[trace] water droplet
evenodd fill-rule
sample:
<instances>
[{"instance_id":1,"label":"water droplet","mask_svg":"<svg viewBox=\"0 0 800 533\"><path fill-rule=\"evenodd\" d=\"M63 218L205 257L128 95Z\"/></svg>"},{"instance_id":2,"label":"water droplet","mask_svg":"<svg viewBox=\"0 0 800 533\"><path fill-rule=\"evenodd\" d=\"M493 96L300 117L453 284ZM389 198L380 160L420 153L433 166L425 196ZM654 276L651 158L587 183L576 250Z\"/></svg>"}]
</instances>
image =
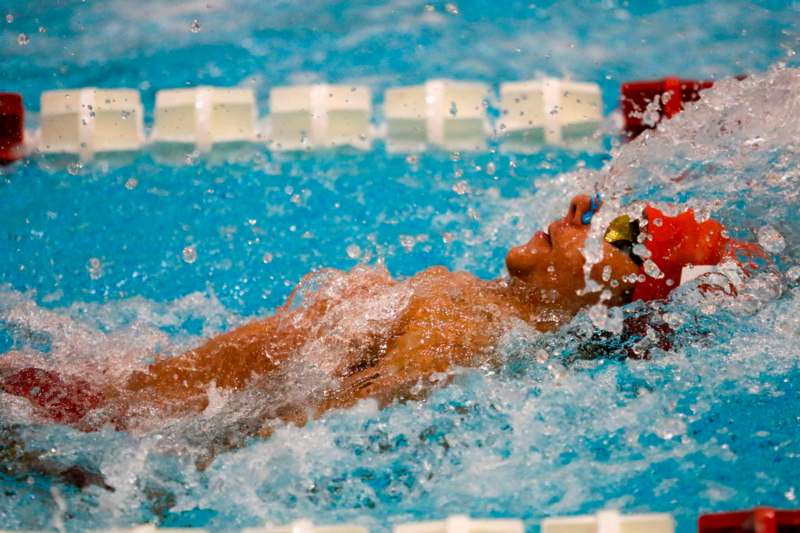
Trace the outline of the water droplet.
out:
<instances>
[{"instance_id":1,"label":"water droplet","mask_svg":"<svg viewBox=\"0 0 800 533\"><path fill-rule=\"evenodd\" d=\"M198 33L201 29L201 25L198 19L193 19L190 25L190 32L194 33Z\"/></svg>"},{"instance_id":2,"label":"water droplet","mask_svg":"<svg viewBox=\"0 0 800 533\"><path fill-rule=\"evenodd\" d=\"M456 194L460 195L469 194L470 190L469 184L463 180L456 183L452 188L452 189Z\"/></svg>"},{"instance_id":3,"label":"water droplet","mask_svg":"<svg viewBox=\"0 0 800 533\"><path fill-rule=\"evenodd\" d=\"M461 160L461 156L460 152L456 151L450 154L450 160L454 162Z\"/></svg>"},{"instance_id":4,"label":"water droplet","mask_svg":"<svg viewBox=\"0 0 800 533\"><path fill-rule=\"evenodd\" d=\"M17 38L17 43L20 45L24 46L29 44L30 40L26 33L20 33Z\"/></svg>"},{"instance_id":5,"label":"water droplet","mask_svg":"<svg viewBox=\"0 0 800 533\"><path fill-rule=\"evenodd\" d=\"M355 244L350 244L346 249L347 256L351 259L358 259L361 255L361 250L359 246Z\"/></svg>"},{"instance_id":6,"label":"water droplet","mask_svg":"<svg viewBox=\"0 0 800 533\"><path fill-rule=\"evenodd\" d=\"M194 263L197 258L197 251L195 245L190 245L185 247L182 251L182 258L185 263L190 264Z\"/></svg>"},{"instance_id":7,"label":"water droplet","mask_svg":"<svg viewBox=\"0 0 800 533\"><path fill-rule=\"evenodd\" d=\"M458 15L459 11L458 6L454 3L448 3L445 5L445 9L448 14L454 15Z\"/></svg>"},{"instance_id":8,"label":"water droplet","mask_svg":"<svg viewBox=\"0 0 800 533\"><path fill-rule=\"evenodd\" d=\"M82 164L78 163L72 163L68 165L67 166L67 172L71 175L77 175L83 167Z\"/></svg>"},{"instance_id":9,"label":"water droplet","mask_svg":"<svg viewBox=\"0 0 800 533\"><path fill-rule=\"evenodd\" d=\"M657 227L661 227L663 224L663 220L660 218L655 218L653 221L653 225Z\"/></svg>"},{"instance_id":10,"label":"water droplet","mask_svg":"<svg viewBox=\"0 0 800 533\"><path fill-rule=\"evenodd\" d=\"M604 282L608 282L610 280L612 271L611 267L609 265L605 265L603 268L602 273L602 279Z\"/></svg>"},{"instance_id":11,"label":"water droplet","mask_svg":"<svg viewBox=\"0 0 800 533\"><path fill-rule=\"evenodd\" d=\"M273 256L270 252L265 252L262 257L262 261L264 264L268 264L272 262L273 258Z\"/></svg>"},{"instance_id":12,"label":"water droplet","mask_svg":"<svg viewBox=\"0 0 800 533\"><path fill-rule=\"evenodd\" d=\"M102 269L102 265L101 261L97 258L90 258L88 262L88 269L90 277L93 280L99 279L103 274Z\"/></svg>"},{"instance_id":13,"label":"water droplet","mask_svg":"<svg viewBox=\"0 0 800 533\"><path fill-rule=\"evenodd\" d=\"M39 26L38 29L38 33L46 33L47 30L46 29L44 26Z\"/></svg>"},{"instance_id":14,"label":"water droplet","mask_svg":"<svg viewBox=\"0 0 800 533\"><path fill-rule=\"evenodd\" d=\"M549 355L548 352L543 349L538 349L535 354L535 358L538 363L544 363L549 359Z\"/></svg>"},{"instance_id":15,"label":"water droplet","mask_svg":"<svg viewBox=\"0 0 800 533\"><path fill-rule=\"evenodd\" d=\"M401 245L406 252L411 252L414 247L416 243L414 236L408 235L401 235L399 238Z\"/></svg>"},{"instance_id":16,"label":"water droplet","mask_svg":"<svg viewBox=\"0 0 800 533\"><path fill-rule=\"evenodd\" d=\"M656 279L660 279L664 277L663 273L657 265L652 259L646 259L643 264L644 272L649 276Z\"/></svg>"},{"instance_id":17,"label":"water droplet","mask_svg":"<svg viewBox=\"0 0 800 533\"><path fill-rule=\"evenodd\" d=\"M406 163L410 165L415 165L418 163L419 159L417 155L416 155L410 154L412 155L408 155L405 159Z\"/></svg>"},{"instance_id":18,"label":"water droplet","mask_svg":"<svg viewBox=\"0 0 800 533\"><path fill-rule=\"evenodd\" d=\"M786 245L784 237L773 227L768 225L759 229L757 235L757 239L760 246L768 252L775 254L782 252L785 248Z\"/></svg>"},{"instance_id":19,"label":"water droplet","mask_svg":"<svg viewBox=\"0 0 800 533\"><path fill-rule=\"evenodd\" d=\"M496 166L495 163L491 161L487 163L486 168L485 170L487 174L491 176L495 174L496 170Z\"/></svg>"},{"instance_id":20,"label":"water droplet","mask_svg":"<svg viewBox=\"0 0 800 533\"><path fill-rule=\"evenodd\" d=\"M5 19L8 24L13 23L14 19L14 18L13 14L10 13L5 16Z\"/></svg>"},{"instance_id":21,"label":"water droplet","mask_svg":"<svg viewBox=\"0 0 800 533\"><path fill-rule=\"evenodd\" d=\"M132 177L127 180L124 185L126 189L131 190L135 189L138 185L138 181L137 179Z\"/></svg>"},{"instance_id":22,"label":"water droplet","mask_svg":"<svg viewBox=\"0 0 800 533\"><path fill-rule=\"evenodd\" d=\"M786 279L791 283L794 283L800 281L800 266L795 265L788 269L785 274Z\"/></svg>"},{"instance_id":23,"label":"water droplet","mask_svg":"<svg viewBox=\"0 0 800 533\"><path fill-rule=\"evenodd\" d=\"M633 248L633 253L642 258L650 258L651 254L650 250L642 244L636 244Z\"/></svg>"}]
</instances>

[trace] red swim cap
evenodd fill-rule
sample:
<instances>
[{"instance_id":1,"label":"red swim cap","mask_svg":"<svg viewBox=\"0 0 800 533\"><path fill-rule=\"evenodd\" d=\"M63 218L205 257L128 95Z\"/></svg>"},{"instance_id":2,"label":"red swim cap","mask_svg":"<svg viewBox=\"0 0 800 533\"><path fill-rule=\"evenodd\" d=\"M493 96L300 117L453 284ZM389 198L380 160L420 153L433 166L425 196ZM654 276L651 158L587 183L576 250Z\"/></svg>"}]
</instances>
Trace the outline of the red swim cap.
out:
<instances>
[{"instance_id":1,"label":"red swim cap","mask_svg":"<svg viewBox=\"0 0 800 533\"><path fill-rule=\"evenodd\" d=\"M644 280L636 284L632 300L642 300L646 301L665 298L680 284L682 269L688 265L715 265L721 262L728 251L730 239L724 235L724 227L719 222L712 220L698 222L695 218L693 210L689 209L673 217L666 215L657 208L647 205L644 210L644 215L648 222L646 229L648 237L643 244L650 252L650 258L664 276L654 277L646 273L645 265L640 266L640 274L644 275Z\"/></svg>"}]
</instances>

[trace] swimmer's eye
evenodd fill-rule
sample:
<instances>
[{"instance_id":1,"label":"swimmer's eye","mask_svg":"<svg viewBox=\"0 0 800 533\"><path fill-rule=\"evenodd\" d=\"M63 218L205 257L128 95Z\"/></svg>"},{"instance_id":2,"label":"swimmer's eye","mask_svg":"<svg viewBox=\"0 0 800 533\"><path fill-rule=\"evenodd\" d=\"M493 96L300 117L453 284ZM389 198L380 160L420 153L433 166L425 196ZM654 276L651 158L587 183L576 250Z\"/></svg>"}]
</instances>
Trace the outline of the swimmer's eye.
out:
<instances>
[{"instance_id":1,"label":"swimmer's eye","mask_svg":"<svg viewBox=\"0 0 800 533\"><path fill-rule=\"evenodd\" d=\"M621 215L613 220L609 225L604 235L604 239L613 246L629 255L636 265L640 266L643 262L641 258L634 253L633 249L636 243L640 231L639 226L639 221L635 219L631 220L628 215Z\"/></svg>"}]
</instances>

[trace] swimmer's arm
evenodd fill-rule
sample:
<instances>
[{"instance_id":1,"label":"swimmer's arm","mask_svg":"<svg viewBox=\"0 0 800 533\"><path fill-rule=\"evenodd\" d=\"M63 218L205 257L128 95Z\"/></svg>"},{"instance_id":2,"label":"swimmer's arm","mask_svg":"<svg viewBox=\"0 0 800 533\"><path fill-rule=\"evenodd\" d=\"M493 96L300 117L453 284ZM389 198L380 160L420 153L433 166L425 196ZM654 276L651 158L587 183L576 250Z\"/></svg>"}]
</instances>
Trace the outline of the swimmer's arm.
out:
<instances>
[{"instance_id":1,"label":"swimmer's arm","mask_svg":"<svg viewBox=\"0 0 800 533\"><path fill-rule=\"evenodd\" d=\"M288 313L276 315L263 320L254 321L232 331L213 337L202 345L180 355L158 361L150 365L146 372L138 372L131 376L126 385L127 391L148 397L152 400L177 400L200 397L200 403L194 410L204 408L206 392L212 381L218 388L238 390L242 389L252 377L264 374L275 368L297 346L305 339L307 326L304 322L294 323Z\"/></svg>"}]
</instances>

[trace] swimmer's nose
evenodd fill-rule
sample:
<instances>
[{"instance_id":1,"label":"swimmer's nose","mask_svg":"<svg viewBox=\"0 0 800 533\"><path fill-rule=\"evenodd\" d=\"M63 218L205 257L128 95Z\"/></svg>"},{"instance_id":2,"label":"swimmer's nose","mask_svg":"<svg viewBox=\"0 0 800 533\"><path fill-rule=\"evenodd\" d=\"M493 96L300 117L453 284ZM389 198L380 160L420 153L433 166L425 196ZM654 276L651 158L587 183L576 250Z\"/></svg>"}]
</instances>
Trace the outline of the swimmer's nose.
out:
<instances>
[{"instance_id":1,"label":"swimmer's nose","mask_svg":"<svg viewBox=\"0 0 800 533\"><path fill-rule=\"evenodd\" d=\"M599 207L601 203L598 197L593 198L587 195L576 195L571 201L565 219L568 224L579 226L588 224L591 220L591 217Z\"/></svg>"}]
</instances>

